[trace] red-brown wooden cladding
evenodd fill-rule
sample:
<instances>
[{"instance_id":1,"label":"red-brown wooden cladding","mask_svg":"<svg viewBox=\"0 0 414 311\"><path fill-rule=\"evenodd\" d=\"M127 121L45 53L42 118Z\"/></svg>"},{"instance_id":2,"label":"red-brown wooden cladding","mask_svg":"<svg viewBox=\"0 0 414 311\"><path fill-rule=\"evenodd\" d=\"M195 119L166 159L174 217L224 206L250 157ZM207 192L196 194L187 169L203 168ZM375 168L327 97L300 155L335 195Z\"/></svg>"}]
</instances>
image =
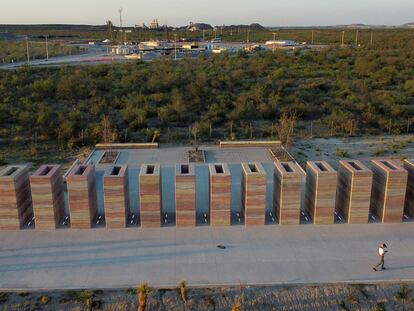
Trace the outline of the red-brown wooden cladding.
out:
<instances>
[{"instance_id":1,"label":"red-brown wooden cladding","mask_svg":"<svg viewBox=\"0 0 414 311\"><path fill-rule=\"evenodd\" d=\"M223 163L218 163L214 164L209 164L210 188L210 222L211 226L229 226L231 223L231 174L228 165Z\"/></svg>"},{"instance_id":2,"label":"red-brown wooden cladding","mask_svg":"<svg viewBox=\"0 0 414 311\"><path fill-rule=\"evenodd\" d=\"M295 162L275 162L274 177L274 203L276 215L280 224L285 224L289 225L300 224L301 198L303 172Z\"/></svg>"},{"instance_id":3,"label":"red-brown wooden cladding","mask_svg":"<svg viewBox=\"0 0 414 311\"><path fill-rule=\"evenodd\" d=\"M242 185L242 205L245 221L245 225L265 225L266 193L267 175L263 167L260 163L241 163L242 173L241 179Z\"/></svg>"},{"instance_id":4,"label":"red-brown wooden cladding","mask_svg":"<svg viewBox=\"0 0 414 311\"><path fill-rule=\"evenodd\" d=\"M405 197L406 193L407 185L408 172L404 169L398 166L394 161L383 159L376 160L372 160L373 180L373 185L371 199L371 211L384 223L397 223L402 222L403 218Z\"/></svg>"},{"instance_id":5,"label":"red-brown wooden cladding","mask_svg":"<svg viewBox=\"0 0 414 311\"><path fill-rule=\"evenodd\" d=\"M129 179L128 168L125 164L121 166L116 166L106 169L103 179L104 202L105 212L105 219L106 227L112 229L126 228L127 217L129 213Z\"/></svg>"},{"instance_id":6,"label":"red-brown wooden cladding","mask_svg":"<svg viewBox=\"0 0 414 311\"><path fill-rule=\"evenodd\" d=\"M407 186L405 203L405 207L404 211L406 215L412 218L414 218L414 159L410 159L412 160L405 160L404 163L404 168L407 170L408 174L408 181Z\"/></svg>"},{"instance_id":7,"label":"red-brown wooden cladding","mask_svg":"<svg viewBox=\"0 0 414 311\"><path fill-rule=\"evenodd\" d=\"M22 166L16 165L14 166L8 166L0 171L0 230L19 230L27 223L32 214L32 206L28 168L27 166Z\"/></svg>"},{"instance_id":8,"label":"red-brown wooden cladding","mask_svg":"<svg viewBox=\"0 0 414 311\"><path fill-rule=\"evenodd\" d=\"M68 194L68 203L70 214L71 229L90 229L97 213L97 202L95 168L93 165L75 165L66 177Z\"/></svg>"},{"instance_id":9,"label":"red-brown wooden cladding","mask_svg":"<svg viewBox=\"0 0 414 311\"><path fill-rule=\"evenodd\" d=\"M63 180L61 172L61 165L43 165L30 176L30 181L33 205L33 209L35 220L35 226L36 230L53 230L58 227L59 223L63 221L65 214Z\"/></svg>"},{"instance_id":10,"label":"red-brown wooden cladding","mask_svg":"<svg viewBox=\"0 0 414 311\"><path fill-rule=\"evenodd\" d=\"M196 224L196 196L195 169L194 164L177 164L175 167L175 196L176 218L176 227L194 227Z\"/></svg>"},{"instance_id":11,"label":"red-brown wooden cladding","mask_svg":"<svg viewBox=\"0 0 414 311\"><path fill-rule=\"evenodd\" d=\"M143 164L141 167L139 178L140 211L141 227L146 228L157 227L161 227L161 209L162 211L161 202L162 202L161 195L161 170L159 164Z\"/></svg>"},{"instance_id":12,"label":"red-brown wooden cladding","mask_svg":"<svg viewBox=\"0 0 414 311\"><path fill-rule=\"evenodd\" d=\"M306 174L307 172L306 183L306 210L308 214L312 219L315 224L334 224L334 219L337 182L337 173L326 161L309 161L307 164Z\"/></svg>"},{"instance_id":13,"label":"red-brown wooden cladding","mask_svg":"<svg viewBox=\"0 0 414 311\"><path fill-rule=\"evenodd\" d=\"M350 224L359 224L368 223L373 174L371 170L369 169L359 161L355 160L339 160L340 165L338 173L337 206L337 210L345 219Z\"/></svg>"}]
</instances>

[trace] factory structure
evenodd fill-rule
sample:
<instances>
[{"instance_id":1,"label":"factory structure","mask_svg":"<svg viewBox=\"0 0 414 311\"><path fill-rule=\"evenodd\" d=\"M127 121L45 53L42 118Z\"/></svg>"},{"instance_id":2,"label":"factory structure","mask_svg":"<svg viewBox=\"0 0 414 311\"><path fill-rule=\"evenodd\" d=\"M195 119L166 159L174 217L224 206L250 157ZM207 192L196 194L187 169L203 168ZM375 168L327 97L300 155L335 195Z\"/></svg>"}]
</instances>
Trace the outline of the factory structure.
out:
<instances>
[{"instance_id":1,"label":"factory structure","mask_svg":"<svg viewBox=\"0 0 414 311\"><path fill-rule=\"evenodd\" d=\"M157 143L133 148L137 149L116 149L117 155L113 164L101 163L107 151L96 149L84 163L76 163L62 176L61 165L43 165L30 175L26 165L10 165L0 171L0 230L12 230L31 229L37 230L74 229L90 229L98 226L110 229L133 227L150 228L174 225L178 227L246 225L255 226L274 224L285 225L298 225L304 222L311 222L318 225L335 223L366 224L370 222L399 223L414 217L414 160L405 160L402 167L390 159L372 159L369 167L356 160L341 160L337 171L325 161L308 161L304 170L296 161L280 161L272 150L279 142L227 144L203 150L205 163L192 163L188 160L175 164L171 161L184 159L188 148L158 148ZM154 163L142 163L149 159L159 159ZM219 160L229 160L228 164Z\"/></svg>"}]
</instances>

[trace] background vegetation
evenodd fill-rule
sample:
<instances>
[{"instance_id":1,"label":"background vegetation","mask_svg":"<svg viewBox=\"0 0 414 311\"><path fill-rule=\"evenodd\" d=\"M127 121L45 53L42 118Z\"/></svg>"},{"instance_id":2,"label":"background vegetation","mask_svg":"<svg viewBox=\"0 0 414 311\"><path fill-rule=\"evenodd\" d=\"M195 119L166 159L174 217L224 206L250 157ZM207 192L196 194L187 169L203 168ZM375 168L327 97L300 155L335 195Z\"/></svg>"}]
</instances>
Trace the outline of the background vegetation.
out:
<instances>
[{"instance_id":1,"label":"background vegetation","mask_svg":"<svg viewBox=\"0 0 414 311\"><path fill-rule=\"evenodd\" d=\"M168 58L154 61L108 65L38 68L25 68L14 71L0 71L0 142L5 146L26 141L36 144L41 141L53 142L57 148L64 149L93 144L101 140L103 115L109 116L117 141L146 141L152 139L156 130L162 142L188 142L191 138L191 124L199 122L198 140L202 141L229 138L277 137L277 121L282 114L294 112L298 120L298 130L309 131L309 124L315 124L311 130L318 130L317 135L350 135L384 133L395 134L413 132L414 100L414 31L400 30L383 30L384 34L390 32L388 38L370 45L339 47L334 45L326 49L289 52L283 51L267 52L251 55L240 52L235 57L226 54L182 60L176 63Z\"/></svg>"}]
</instances>

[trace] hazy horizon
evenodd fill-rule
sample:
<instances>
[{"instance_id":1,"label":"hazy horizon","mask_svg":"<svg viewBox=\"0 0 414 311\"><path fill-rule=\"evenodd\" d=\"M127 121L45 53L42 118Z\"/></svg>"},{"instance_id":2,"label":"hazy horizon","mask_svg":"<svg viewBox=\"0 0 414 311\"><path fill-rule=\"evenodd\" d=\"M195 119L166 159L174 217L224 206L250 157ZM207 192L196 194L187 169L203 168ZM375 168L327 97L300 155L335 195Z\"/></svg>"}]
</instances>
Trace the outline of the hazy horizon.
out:
<instances>
[{"instance_id":1,"label":"hazy horizon","mask_svg":"<svg viewBox=\"0 0 414 311\"><path fill-rule=\"evenodd\" d=\"M328 26L352 24L385 25L400 25L413 21L414 1L410 0L397 0L392 2L385 0L350 0L345 3L338 0L333 0L328 3L321 0L259 0L253 3L246 0L229 0L224 3L218 0L197 3L189 0L178 0L171 2L156 0L143 4L133 0L114 1L110 3L96 0L83 1L77 0L68 1L58 0L40 0L36 1L20 0L15 0L1 5L0 18L0 24L77 24L101 25L110 19L115 25L119 25L119 17L118 8L123 7L123 14L124 26L131 26L144 23L148 24L153 18L157 18L160 24L167 24L173 26L187 25L190 21L208 23L214 25L246 24L257 23L270 27L275 26L287 27L292 26Z\"/></svg>"}]
</instances>

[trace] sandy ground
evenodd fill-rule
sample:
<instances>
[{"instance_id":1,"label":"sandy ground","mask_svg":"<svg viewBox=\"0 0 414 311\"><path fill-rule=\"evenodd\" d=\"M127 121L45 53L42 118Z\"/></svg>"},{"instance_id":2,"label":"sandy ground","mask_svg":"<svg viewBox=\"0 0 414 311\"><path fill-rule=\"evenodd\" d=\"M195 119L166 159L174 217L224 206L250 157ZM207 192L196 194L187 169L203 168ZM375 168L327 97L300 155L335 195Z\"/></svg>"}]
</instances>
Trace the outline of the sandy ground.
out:
<instances>
[{"instance_id":1,"label":"sandy ground","mask_svg":"<svg viewBox=\"0 0 414 311\"><path fill-rule=\"evenodd\" d=\"M396 284L368 285L358 284L356 285L282 286L266 287L233 287L187 289L186 302L181 299L178 289L153 289L148 297L146 310L224 310L231 310L233 306L239 305L241 310L362 310L414 310L413 293L414 284ZM137 296L135 288L125 290L103 291L68 291L40 292L28 293L24 292L16 293L0 293L0 310L7 311L16 310L118 310L137 310Z\"/></svg>"}]
</instances>

